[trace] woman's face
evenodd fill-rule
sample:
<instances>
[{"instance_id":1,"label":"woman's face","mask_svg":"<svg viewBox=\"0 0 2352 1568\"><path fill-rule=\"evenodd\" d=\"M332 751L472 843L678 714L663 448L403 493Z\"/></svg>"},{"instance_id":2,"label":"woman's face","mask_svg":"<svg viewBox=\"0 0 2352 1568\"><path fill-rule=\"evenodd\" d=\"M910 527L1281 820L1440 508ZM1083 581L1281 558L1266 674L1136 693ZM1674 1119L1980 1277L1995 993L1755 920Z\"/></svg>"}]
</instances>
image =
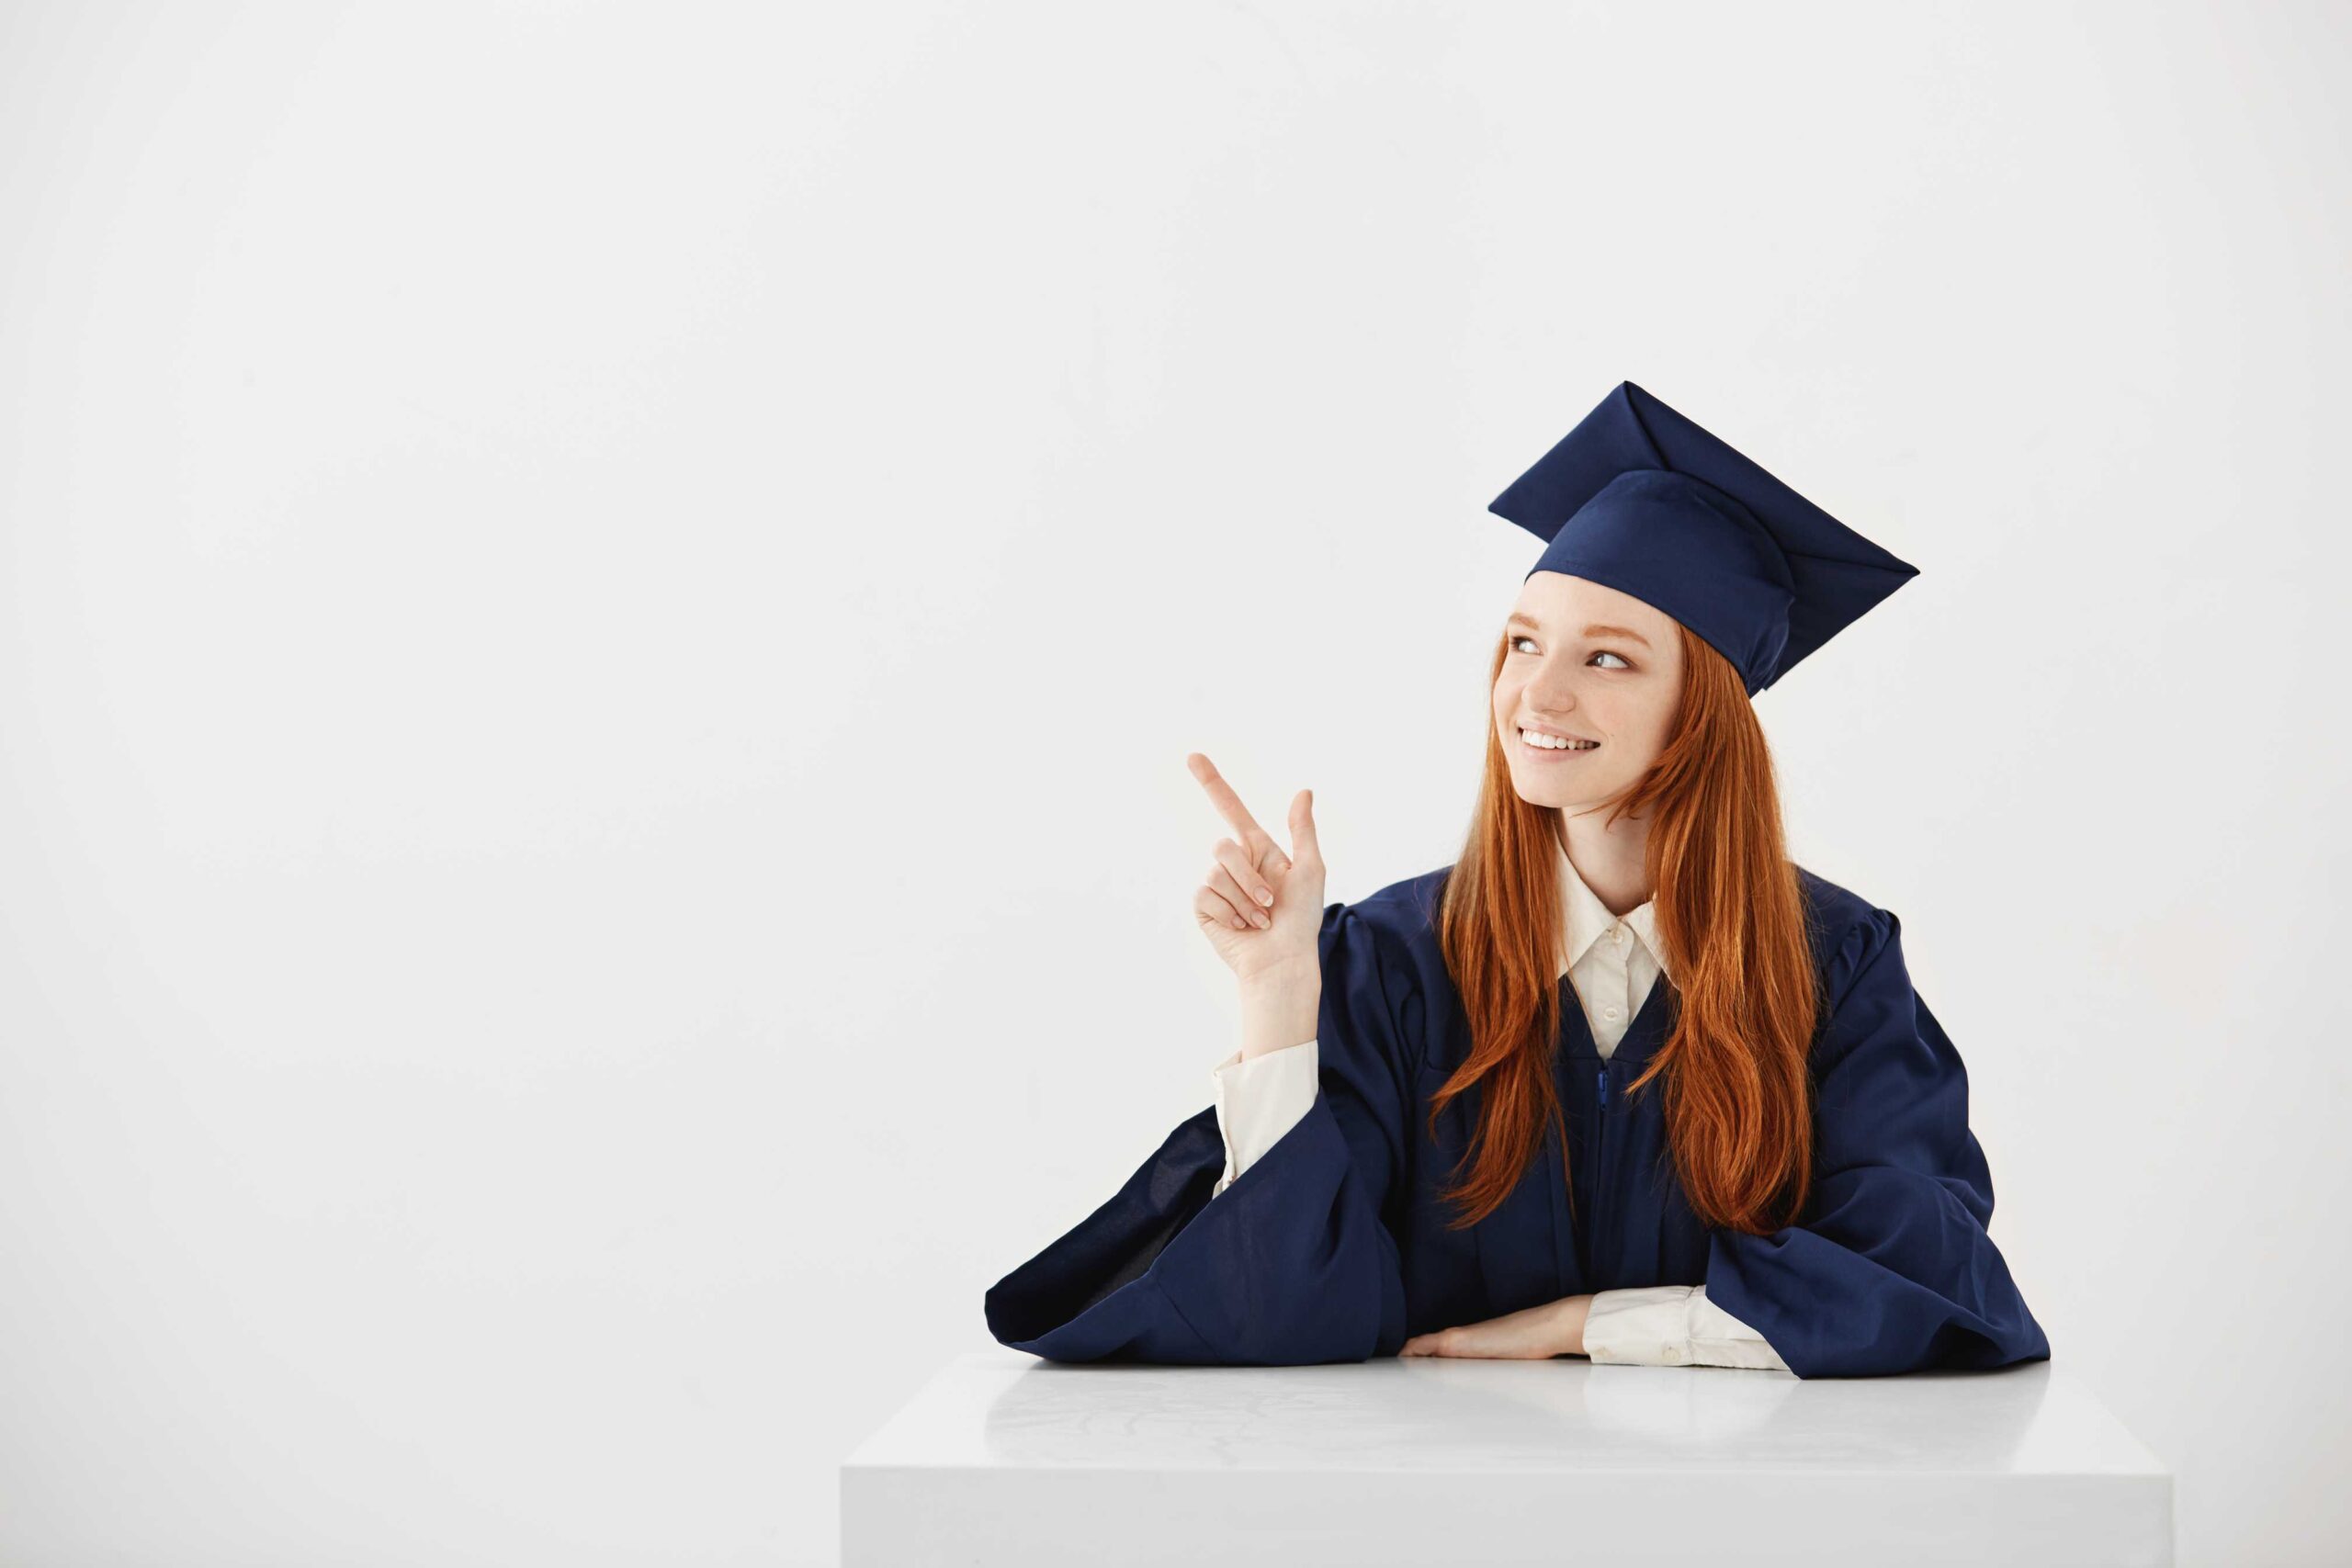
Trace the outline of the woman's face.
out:
<instances>
[{"instance_id":1,"label":"woman's face","mask_svg":"<svg viewBox=\"0 0 2352 1568\"><path fill-rule=\"evenodd\" d=\"M1584 579L1542 570L1526 579L1506 627L1510 643L1493 691L1494 717L1518 795L1531 804L1579 810L1600 803L1634 784L1659 755L1666 742L1680 689L1682 656L1677 622L1638 598ZM1528 727L1600 743L1590 750L1541 750L1523 734Z\"/></svg>"}]
</instances>

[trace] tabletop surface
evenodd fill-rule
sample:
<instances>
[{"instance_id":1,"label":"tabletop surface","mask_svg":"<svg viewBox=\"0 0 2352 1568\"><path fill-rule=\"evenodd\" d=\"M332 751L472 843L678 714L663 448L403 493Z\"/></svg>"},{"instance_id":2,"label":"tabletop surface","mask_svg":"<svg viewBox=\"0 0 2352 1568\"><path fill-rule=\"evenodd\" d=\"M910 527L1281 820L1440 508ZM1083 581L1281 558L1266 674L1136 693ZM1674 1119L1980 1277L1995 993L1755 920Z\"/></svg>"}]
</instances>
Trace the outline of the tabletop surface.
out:
<instances>
[{"instance_id":1,"label":"tabletop surface","mask_svg":"<svg viewBox=\"0 0 2352 1568\"><path fill-rule=\"evenodd\" d=\"M2048 1360L1983 1372L1933 1372L1890 1378L1800 1380L1782 1371L1597 1364L1576 1358L1518 1361L1387 1357L1362 1363L1273 1368L1063 1365L1001 1348L958 1355L844 1461L844 1469L1070 1470L1593 1473L1612 1471L1866 1472L1880 1475L2163 1476L2169 1472L2080 1381Z\"/></svg>"}]
</instances>

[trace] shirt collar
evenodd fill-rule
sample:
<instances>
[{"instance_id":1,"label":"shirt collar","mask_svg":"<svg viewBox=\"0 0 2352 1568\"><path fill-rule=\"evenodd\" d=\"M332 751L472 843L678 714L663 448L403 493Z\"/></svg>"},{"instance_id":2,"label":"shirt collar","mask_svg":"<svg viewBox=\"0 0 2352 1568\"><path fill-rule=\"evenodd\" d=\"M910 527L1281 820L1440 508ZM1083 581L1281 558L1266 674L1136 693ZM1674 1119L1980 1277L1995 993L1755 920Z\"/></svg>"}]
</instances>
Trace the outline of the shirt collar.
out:
<instances>
[{"instance_id":1,"label":"shirt collar","mask_svg":"<svg viewBox=\"0 0 2352 1568\"><path fill-rule=\"evenodd\" d=\"M1602 940L1618 919L1589 888L1561 847L1556 853L1562 893L1566 956L1560 966L1559 974L1565 976L1575 963L1581 961L1594 943ZM1664 957L1655 935L1654 899L1645 901L1622 918L1659 964L1661 973L1667 972Z\"/></svg>"}]
</instances>

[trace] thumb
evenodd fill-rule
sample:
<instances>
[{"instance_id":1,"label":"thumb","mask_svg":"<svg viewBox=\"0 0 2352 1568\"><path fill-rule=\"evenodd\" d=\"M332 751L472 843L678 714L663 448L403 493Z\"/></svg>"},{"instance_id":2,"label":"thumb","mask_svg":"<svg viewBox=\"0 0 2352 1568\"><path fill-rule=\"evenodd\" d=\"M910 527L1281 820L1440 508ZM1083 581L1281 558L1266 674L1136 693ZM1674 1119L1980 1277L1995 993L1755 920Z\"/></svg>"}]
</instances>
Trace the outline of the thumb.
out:
<instances>
[{"instance_id":1,"label":"thumb","mask_svg":"<svg viewBox=\"0 0 2352 1568\"><path fill-rule=\"evenodd\" d=\"M1313 816L1312 790L1302 790L1295 796L1289 814L1289 825L1292 836L1294 853L1297 859L1320 863L1319 842Z\"/></svg>"}]
</instances>

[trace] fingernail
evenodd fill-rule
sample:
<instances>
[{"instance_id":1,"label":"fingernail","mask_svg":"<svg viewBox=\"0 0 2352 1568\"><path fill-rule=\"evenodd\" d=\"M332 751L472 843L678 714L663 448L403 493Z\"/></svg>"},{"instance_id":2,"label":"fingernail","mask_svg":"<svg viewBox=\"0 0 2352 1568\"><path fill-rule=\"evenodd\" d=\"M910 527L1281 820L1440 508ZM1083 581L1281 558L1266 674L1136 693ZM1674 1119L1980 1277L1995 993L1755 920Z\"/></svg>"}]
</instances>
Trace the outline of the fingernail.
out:
<instances>
[{"instance_id":1,"label":"fingernail","mask_svg":"<svg viewBox=\"0 0 2352 1568\"><path fill-rule=\"evenodd\" d=\"M1252 918L1256 925L1261 929L1270 929L1271 922L1267 917L1261 914L1253 913Z\"/></svg>"},{"instance_id":2,"label":"fingernail","mask_svg":"<svg viewBox=\"0 0 2352 1568\"><path fill-rule=\"evenodd\" d=\"M1261 888L1258 890L1257 895L1258 901L1262 905L1270 907L1273 901L1273 896L1270 891Z\"/></svg>"}]
</instances>

